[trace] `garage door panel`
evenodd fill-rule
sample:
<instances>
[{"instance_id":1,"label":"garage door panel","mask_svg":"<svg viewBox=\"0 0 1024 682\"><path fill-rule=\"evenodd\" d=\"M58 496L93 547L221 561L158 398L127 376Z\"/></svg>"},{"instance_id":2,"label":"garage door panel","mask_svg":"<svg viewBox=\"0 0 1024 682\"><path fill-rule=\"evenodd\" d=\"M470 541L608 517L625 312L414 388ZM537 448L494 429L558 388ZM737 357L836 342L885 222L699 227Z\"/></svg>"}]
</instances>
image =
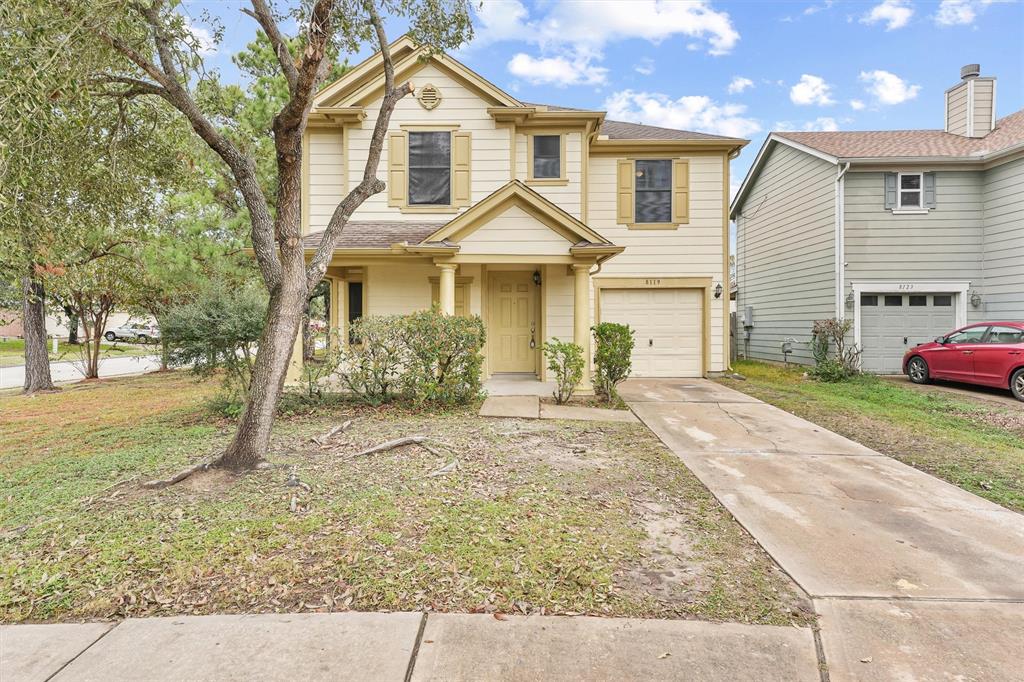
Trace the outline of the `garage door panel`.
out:
<instances>
[{"instance_id":1,"label":"garage door panel","mask_svg":"<svg viewBox=\"0 0 1024 682\"><path fill-rule=\"evenodd\" d=\"M601 319L605 321L627 324L635 331L632 377L697 377L702 375L702 291L694 289L601 289Z\"/></svg>"},{"instance_id":2,"label":"garage door panel","mask_svg":"<svg viewBox=\"0 0 1024 682\"><path fill-rule=\"evenodd\" d=\"M865 371L877 373L900 373L902 369L902 358L906 350L920 343L926 342L955 328L955 296L951 294L921 294L909 295L892 292L863 294L861 300L861 328L862 366ZM899 297L900 305L884 305L887 297ZM936 296L948 301L951 305L936 305ZM910 305L912 295L919 304L924 297L924 305Z\"/></svg>"}]
</instances>

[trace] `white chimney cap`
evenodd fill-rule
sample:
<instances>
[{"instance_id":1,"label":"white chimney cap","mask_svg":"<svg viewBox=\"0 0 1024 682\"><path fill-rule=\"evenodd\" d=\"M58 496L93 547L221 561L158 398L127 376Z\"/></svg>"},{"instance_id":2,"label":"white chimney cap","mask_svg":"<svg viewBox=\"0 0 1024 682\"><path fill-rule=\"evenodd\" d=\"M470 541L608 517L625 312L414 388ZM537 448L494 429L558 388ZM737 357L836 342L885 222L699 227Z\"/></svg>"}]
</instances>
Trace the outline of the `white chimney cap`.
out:
<instances>
[{"instance_id":1,"label":"white chimney cap","mask_svg":"<svg viewBox=\"0 0 1024 682\"><path fill-rule=\"evenodd\" d=\"M964 80L980 76L980 64L967 64L961 68L960 75Z\"/></svg>"}]
</instances>

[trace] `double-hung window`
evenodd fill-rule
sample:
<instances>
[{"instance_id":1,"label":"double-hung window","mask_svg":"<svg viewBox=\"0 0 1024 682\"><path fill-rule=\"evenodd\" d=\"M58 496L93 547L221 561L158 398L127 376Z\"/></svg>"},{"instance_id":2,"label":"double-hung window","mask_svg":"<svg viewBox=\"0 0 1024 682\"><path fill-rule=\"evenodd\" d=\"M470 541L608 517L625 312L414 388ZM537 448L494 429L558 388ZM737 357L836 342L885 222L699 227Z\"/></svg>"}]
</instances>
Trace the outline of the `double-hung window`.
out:
<instances>
[{"instance_id":1,"label":"double-hung window","mask_svg":"<svg viewBox=\"0 0 1024 682\"><path fill-rule=\"evenodd\" d=\"M532 140L533 160L532 158L532 179L539 180L556 180L562 178L562 136L555 134L550 135L533 135Z\"/></svg>"},{"instance_id":2,"label":"double-hung window","mask_svg":"<svg viewBox=\"0 0 1024 682\"><path fill-rule=\"evenodd\" d=\"M636 160L635 165L635 222L643 224L672 223L672 159L658 159L656 160Z\"/></svg>"},{"instance_id":3,"label":"double-hung window","mask_svg":"<svg viewBox=\"0 0 1024 682\"><path fill-rule=\"evenodd\" d=\"M408 189L408 205L433 205L446 206L451 204L452 133L448 131L409 131L408 168L409 172Z\"/></svg>"},{"instance_id":4,"label":"double-hung window","mask_svg":"<svg viewBox=\"0 0 1024 682\"><path fill-rule=\"evenodd\" d=\"M898 209L920 209L924 206L923 195L923 173L899 173Z\"/></svg>"}]
</instances>

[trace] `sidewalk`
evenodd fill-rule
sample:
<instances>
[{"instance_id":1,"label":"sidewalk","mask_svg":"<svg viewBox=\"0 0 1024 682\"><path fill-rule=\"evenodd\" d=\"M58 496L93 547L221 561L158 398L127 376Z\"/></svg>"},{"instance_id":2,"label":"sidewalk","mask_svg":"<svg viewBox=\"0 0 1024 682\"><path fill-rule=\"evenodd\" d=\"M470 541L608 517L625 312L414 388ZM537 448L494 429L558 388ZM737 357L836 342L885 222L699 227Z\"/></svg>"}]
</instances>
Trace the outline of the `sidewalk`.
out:
<instances>
[{"instance_id":1,"label":"sidewalk","mask_svg":"<svg viewBox=\"0 0 1024 682\"><path fill-rule=\"evenodd\" d=\"M0 676L5 682L56 681L288 680L459 681L482 680L677 680L818 682L820 678L812 631L804 628L661 620L504 616L481 614L352 613L239 615L138 619L115 623L0 626Z\"/></svg>"}]
</instances>

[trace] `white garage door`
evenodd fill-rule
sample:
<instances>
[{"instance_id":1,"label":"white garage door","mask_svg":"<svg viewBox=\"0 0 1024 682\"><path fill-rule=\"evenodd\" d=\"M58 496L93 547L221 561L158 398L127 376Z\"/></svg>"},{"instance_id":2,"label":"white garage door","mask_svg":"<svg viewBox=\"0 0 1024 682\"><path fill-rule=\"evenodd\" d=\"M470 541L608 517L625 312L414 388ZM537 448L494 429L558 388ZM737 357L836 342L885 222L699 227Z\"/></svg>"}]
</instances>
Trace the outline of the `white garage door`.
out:
<instances>
[{"instance_id":1,"label":"white garage door","mask_svg":"<svg viewBox=\"0 0 1024 682\"><path fill-rule=\"evenodd\" d=\"M601 289L600 321L628 324L635 332L635 344L632 359L632 377L698 377L702 375L702 291L695 289L639 289Z\"/></svg>"},{"instance_id":2,"label":"white garage door","mask_svg":"<svg viewBox=\"0 0 1024 682\"><path fill-rule=\"evenodd\" d=\"M861 295L861 328L862 366L865 371L876 373L897 374L902 372L902 359L906 350L920 343L930 341L938 336L952 331L956 326L955 321L954 294L930 294L866 293Z\"/></svg>"}]
</instances>

